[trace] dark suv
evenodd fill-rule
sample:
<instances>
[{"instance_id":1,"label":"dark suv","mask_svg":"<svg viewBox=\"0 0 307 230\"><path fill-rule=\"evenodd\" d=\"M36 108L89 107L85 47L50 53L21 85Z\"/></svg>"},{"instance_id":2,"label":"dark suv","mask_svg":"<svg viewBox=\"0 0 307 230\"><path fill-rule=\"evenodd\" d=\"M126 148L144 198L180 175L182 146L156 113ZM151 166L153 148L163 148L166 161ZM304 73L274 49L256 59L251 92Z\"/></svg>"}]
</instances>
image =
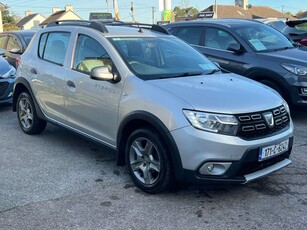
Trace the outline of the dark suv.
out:
<instances>
[{"instance_id":1,"label":"dark suv","mask_svg":"<svg viewBox=\"0 0 307 230\"><path fill-rule=\"evenodd\" d=\"M274 29L269 26L253 20L235 19L219 19L211 20L202 20L172 23L165 26L172 34L184 40L204 54L210 59L218 63L223 69L251 78L269 86L277 91L289 102L293 105L307 105L307 52L295 47L292 42L280 32Z\"/></svg>"},{"instance_id":2,"label":"dark suv","mask_svg":"<svg viewBox=\"0 0 307 230\"><path fill-rule=\"evenodd\" d=\"M0 48L4 50L5 50L5 54L2 56L6 58L6 59L12 66L16 67L16 60L25 50L30 42L36 31L34 30L22 30L18 31L8 31L0 33Z\"/></svg>"}]
</instances>

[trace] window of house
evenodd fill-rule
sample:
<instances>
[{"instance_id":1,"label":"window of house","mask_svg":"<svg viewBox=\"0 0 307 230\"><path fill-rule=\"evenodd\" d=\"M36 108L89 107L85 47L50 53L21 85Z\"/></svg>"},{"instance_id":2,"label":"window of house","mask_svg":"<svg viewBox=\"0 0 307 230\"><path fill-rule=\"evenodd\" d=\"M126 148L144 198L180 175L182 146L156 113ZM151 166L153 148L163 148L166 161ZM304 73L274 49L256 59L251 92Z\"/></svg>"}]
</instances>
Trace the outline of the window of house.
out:
<instances>
[{"instance_id":1,"label":"window of house","mask_svg":"<svg viewBox=\"0 0 307 230\"><path fill-rule=\"evenodd\" d=\"M48 61L61 65L63 65L68 44L70 37L70 33L66 32L53 32L49 33L46 33L41 36L39 45L39 49L38 53L41 58Z\"/></svg>"},{"instance_id":2,"label":"window of house","mask_svg":"<svg viewBox=\"0 0 307 230\"><path fill-rule=\"evenodd\" d=\"M93 68L102 66L106 66L108 67L110 72L112 71L112 62L109 55L99 42L92 38L88 36L82 34L78 36L75 53L73 65L73 69L84 73L89 74Z\"/></svg>"}]
</instances>

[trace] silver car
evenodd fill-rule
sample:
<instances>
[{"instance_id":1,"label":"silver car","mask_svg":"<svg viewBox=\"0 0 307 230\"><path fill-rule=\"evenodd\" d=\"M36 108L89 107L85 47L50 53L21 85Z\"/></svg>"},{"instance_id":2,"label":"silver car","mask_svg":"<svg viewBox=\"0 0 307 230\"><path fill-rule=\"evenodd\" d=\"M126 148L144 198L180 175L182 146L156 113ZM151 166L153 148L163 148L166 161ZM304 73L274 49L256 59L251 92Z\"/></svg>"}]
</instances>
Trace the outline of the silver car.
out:
<instances>
[{"instance_id":1,"label":"silver car","mask_svg":"<svg viewBox=\"0 0 307 230\"><path fill-rule=\"evenodd\" d=\"M21 130L27 134L38 134L44 130L47 121L67 128L90 139L108 146L117 151L117 161L120 166L126 164L132 180L138 188L149 193L157 193L168 189L177 181L196 183L218 182L245 183L271 173L288 165L293 141L293 127L288 106L278 93L259 83L234 74L223 74L218 67L201 54L157 25L134 25L122 24L106 26L98 22L82 21L58 21L37 32L25 53L21 57L14 88L13 107L17 114Z\"/></svg>"}]
</instances>

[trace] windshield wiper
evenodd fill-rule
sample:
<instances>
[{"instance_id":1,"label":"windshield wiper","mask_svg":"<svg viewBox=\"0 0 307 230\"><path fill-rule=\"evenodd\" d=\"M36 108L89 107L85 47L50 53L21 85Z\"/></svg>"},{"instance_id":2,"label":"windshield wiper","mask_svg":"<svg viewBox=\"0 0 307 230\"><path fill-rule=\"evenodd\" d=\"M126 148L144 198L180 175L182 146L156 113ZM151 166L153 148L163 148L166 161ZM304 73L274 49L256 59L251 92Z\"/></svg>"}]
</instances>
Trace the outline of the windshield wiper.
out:
<instances>
[{"instance_id":1,"label":"windshield wiper","mask_svg":"<svg viewBox=\"0 0 307 230\"><path fill-rule=\"evenodd\" d=\"M204 73L202 72L185 72L183 73L175 74L171 74L159 77L161 78L159 79L170 78L185 77L190 76L194 76L201 75Z\"/></svg>"},{"instance_id":2,"label":"windshield wiper","mask_svg":"<svg viewBox=\"0 0 307 230\"><path fill-rule=\"evenodd\" d=\"M209 75L216 73L216 72L220 72L222 70L218 69L214 69L212 70L207 73L204 74Z\"/></svg>"},{"instance_id":3,"label":"windshield wiper","mask_svg":"<svg viewBox=\"0 0 307 230\"><path fill-rule=\"evenodd\" d=\"M281 47L283 48L274 49L274 51L286 50L290 48L293 48L291 47Z\"/></svg>"}]
</instances>

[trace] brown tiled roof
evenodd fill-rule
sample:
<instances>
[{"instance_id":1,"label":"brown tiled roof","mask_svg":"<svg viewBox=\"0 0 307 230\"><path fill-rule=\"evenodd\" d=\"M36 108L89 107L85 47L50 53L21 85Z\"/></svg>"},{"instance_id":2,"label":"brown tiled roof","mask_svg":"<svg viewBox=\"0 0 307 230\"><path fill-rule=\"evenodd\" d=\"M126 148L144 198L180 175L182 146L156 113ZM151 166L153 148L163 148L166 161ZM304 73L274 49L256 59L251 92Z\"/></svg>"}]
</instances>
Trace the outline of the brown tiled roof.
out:
<instances>
[{"instance_id":1,"label":"brown tiled roof","mask_svg":"<svg viewBox=\"0 0 307 230\"><path fill-rule=\"evenodd\" d=\"M305 12L300 13L297 15L295 16L300 19L302 18L306 18L307 16L307 11L303 11Z\"/></svg>"},{"instance_id":2,"label":"brown tiled roof","mask_svg":"<svg viewBox=\"0 0 307 230\"><path fill-rule=\"evenodd\" d=\"M249 19L264 18L284 18L295 19L295 18L291 16L275 10L269 7L265 6L253 6L249 9L245 11L242 7L235 5L217 5L217 14L218 18L245 18ZM206 12L215 11L215 5L212 5L207 8L202 11L202 12Z\"/></svg>"},{"instance_id":3,"label":"brown tiled roof","mask_svg":"<svg viewBox=\"0 0 307 230\"><path fill-rule=\"evenodd\" d=\"M61 10L63 11L59 11L51 15L44 21L39 25L46 25L50 22L60 20L62 16L63 16L68 12L70 12L69 11ZM70 11L71 12L73 13L81 19L81 18L72 11Z\"/></svg>"},{"instance_id":4,"label":"brown tiled roof","mask_svg":"<svg viewBox=\"0 0 307 230\"><path fill-rule=\"evenodd\" d=\"M251 19L252 17L253 16L239 6L233 5L217 5L217 14L218 18L244 18ZM211 6L202 11L202 12L206 12L215 11L215 6L211 5Z\"/></svg>"}]
</instances>

